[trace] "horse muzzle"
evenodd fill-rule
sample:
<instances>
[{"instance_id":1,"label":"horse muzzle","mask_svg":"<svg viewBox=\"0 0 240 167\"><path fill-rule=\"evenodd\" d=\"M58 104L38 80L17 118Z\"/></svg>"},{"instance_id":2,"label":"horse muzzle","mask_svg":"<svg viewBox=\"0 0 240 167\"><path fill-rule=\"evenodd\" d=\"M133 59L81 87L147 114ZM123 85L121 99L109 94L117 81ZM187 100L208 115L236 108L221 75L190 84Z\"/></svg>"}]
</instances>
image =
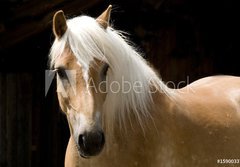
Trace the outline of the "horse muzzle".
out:
<instances>
[{"instance_id":1,"label":"horse muzzle","mask_svg":"<svg viewBox=\"0 0 240 167\"><path fill-rule=\"evenodd\" d=\"M79 135L78 142L79 149L80 155L84 158L89 158L89 157L98 155L102 150L105 143L105 139L103 131L96 131L94 132L86 132L82 134Z\"/></svg>"}]
</instances>

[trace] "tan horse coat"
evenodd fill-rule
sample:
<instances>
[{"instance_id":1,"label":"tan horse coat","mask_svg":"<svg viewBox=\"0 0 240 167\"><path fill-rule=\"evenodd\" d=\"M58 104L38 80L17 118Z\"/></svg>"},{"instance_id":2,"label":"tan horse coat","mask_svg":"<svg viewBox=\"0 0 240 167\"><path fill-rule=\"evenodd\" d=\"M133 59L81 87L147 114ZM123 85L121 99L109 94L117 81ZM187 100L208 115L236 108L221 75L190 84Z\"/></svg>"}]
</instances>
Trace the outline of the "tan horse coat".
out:
<instances>
[{"instance_id":1,"label":"tan horse coat","mask_svg":"<svg viewBox=\"0 0 240 167\"><path fill-rule=\"evenodd\" d=\"M70 139L66 154L65 165L70 167L75 166L108 167L106 166L124 167L126 166L131 167L138 166L145 167L149 166L154 167L193 167L202 166L207 167L222 166L216 162L219 159L238 159L240 155L240 78L228 76L215 76L201 79L179 90L175 90L176 96L175 100L170 100L161 93L155 94L155 105L152 110L155 126L151 126L149 130L145 132L145 136L141 133L141 129L133 130L130 129L128 134L122 136L116 135L113 140L107 138L106 147L99 156L88 159L84 159L79 156L73 145L71 138Z\"/></svg>"}]
</instances>

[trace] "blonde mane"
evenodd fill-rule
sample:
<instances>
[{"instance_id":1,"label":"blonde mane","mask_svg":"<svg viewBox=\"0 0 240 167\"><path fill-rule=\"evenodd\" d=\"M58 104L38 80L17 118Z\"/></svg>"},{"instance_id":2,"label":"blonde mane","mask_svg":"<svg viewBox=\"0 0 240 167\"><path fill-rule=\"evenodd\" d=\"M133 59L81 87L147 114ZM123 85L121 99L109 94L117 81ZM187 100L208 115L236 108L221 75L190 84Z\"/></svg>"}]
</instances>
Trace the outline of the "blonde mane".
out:
<instances>
[{"instance_id":1,"label":"blonde mane","mask_svg":"<svg viewBox=\"0 0 240 167\"><path fill-rule=\"evenodd\" d=\"M108 92L104 105L107 121L113 122L109 124L111 126L116 120L122 123L124 129L124 121L129 118L129 114L133 113L138 120L140 125L144 128L144 118L152 116L149 111L153 102L152 99L151 90L153 86L164 93L168 96L171 96L171 92L154 71L148 66L146 61L142 58L141 54L137 52L135 48L131 46L126 37L120 32L110 27L103 29L99 25L95 19L87 16L82 16L67 20L68 29L62 37L61 39L56 39L53 44L50 53L51 66L53 66L56 60L63 52L67 45L71 50L83 68L84 72L88 75L89 64L96 59L106 62L109 65L110 69L108 73L108 78L109 82L115 81L121 83L123 79L133 85L137 82L142 85L141 89L138 93L132 89L127 93L117 92L119 93Z\"/></svg>"}]
</instances>

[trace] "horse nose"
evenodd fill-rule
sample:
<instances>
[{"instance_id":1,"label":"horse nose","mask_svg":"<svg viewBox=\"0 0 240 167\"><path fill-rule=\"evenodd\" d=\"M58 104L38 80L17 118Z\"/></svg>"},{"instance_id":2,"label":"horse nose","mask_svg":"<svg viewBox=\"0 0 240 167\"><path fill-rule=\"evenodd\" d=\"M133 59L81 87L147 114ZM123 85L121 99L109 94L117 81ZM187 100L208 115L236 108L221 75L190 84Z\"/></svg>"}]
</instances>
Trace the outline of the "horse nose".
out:
<instances>
[{"instance_id":1,"label":"horse nose","mask_svg":"<svg viewBox=\"0 0 240 167\"><path fill-rule=\"evenodd\" d=\"M103 147L105 142L104 133L102 131L99 131L95 132L86 132L80 135L79 136L78 142L80 149L80 154L84 157L94 156L100 153Z\"/></svg>"}]
</instances>

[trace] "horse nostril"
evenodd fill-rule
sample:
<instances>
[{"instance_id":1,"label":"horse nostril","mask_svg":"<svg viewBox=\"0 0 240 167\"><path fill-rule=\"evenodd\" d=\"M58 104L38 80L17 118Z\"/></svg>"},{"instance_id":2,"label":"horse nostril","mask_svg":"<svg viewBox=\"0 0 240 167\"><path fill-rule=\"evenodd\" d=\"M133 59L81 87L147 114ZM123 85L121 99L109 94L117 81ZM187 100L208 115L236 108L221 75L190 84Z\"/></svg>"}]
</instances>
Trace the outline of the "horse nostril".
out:
<instances>
[{"instance_id":1,"label":"horse nostril","mask_svg":"<svg viewBox=\"0 0 240 167\"><path fill-rule=\"evenodd\" d=\"M105 144L105 140L104 133L102 132L100 132L100 135L101 145L104 145Z\"/></svg>"},{"instance_id":2,"label":"horse nostril","mask_svg":"<svg viewBox=\"0 0 240 167\"><path fill-rule=\"evenodd\" d=\"M80 152L84 157L97 155L102 149L104 145L105 141L104 135L103 132L99 131L95 132L90 132L79 135L78 142L80 148Z\"/></svg>"},{"instance_id":3,"label":"horse nostril","mask_svg":"<svg viewBox=\"0 0 240 167\"><path fill-rule=\"evenodd\" d=\"M78 143L80 147L85 148L85 142L86 144L84 135L79 135L79 137L78 141L79 139Z\"/></svg>"}]
</instances>

